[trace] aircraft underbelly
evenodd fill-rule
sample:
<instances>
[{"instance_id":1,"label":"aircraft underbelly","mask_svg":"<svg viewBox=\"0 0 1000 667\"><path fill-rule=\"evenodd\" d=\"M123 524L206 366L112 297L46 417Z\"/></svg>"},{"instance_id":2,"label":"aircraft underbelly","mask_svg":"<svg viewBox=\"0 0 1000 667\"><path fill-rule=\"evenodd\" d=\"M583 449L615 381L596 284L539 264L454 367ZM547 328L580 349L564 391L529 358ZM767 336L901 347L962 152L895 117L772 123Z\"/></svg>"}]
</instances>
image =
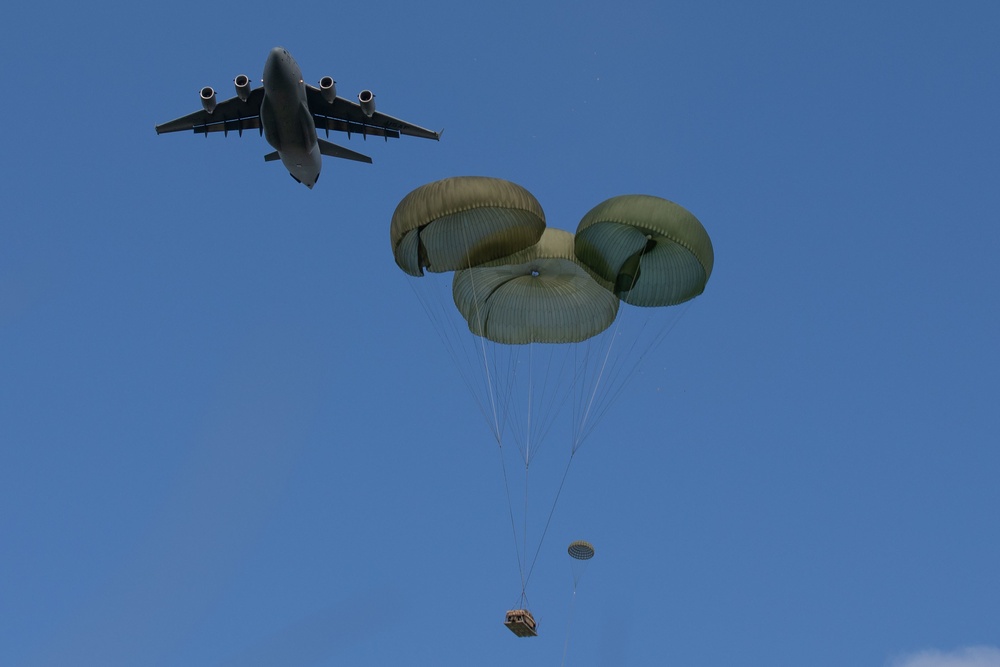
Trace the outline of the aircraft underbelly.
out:
<instances>
[{"instance_id":1,"label":"aircraft underbelly","mask_svg":"<svg viewBox=\"0 0 1000 667\"><path fill-rule=\"evenodd\" d=\"M315 183L320 173L322 157L316 133L315 122L309 109L306 89L299 67L284 49L274 48L265 65L264 78L265 92L261 108L261 126L268 142L276 151L283 164L294 178L311 188Z\"/></svg>"},{"instance_id":2,"label":"aircraft underbelly","mask_svg":"<svg viewBox=\"0 0 1000 667\"><path fill-rule=\"evenodd\" d=\"M301 81L282 80L279 85L265 86L266 91L261 108L261 117L265 138L278 151L292 150L297 146L308 151L316 142L315 122L309 110L304 85Z\"/></svg>"},{"instance_id":3,"label":"aircraft underbelly","mask_svg":"<svg viewBox=\"0 0 1000 667\"><path fill-rule=\"evenodd\" d=\"M279 151L279 156L284 166L295 179L311 188L318 179L322 164L322 157L317 143L311 150L302 150L298 148L288 151Z\"/></svg>"},{"instance_id":4,"label":"aircraft underbelly","mask_svg":"<svg viewBox=\"0 0 1000 667\"><path fill-rule=\"evenodd\" d=\"M279 124L276 111L272 102L269 96L265 95L262 101L260 116L261 118L261 124L265 138L271 146L280 151L282 147L280 124Z\"/></svg>"},{"instance_id":5,"label":"aircraft underbelly","mask_svg":"<svg viewBox=\"0 0 1000 667\"><path fill-rule=\"evenodd\" d=\"M283 164L297 180L311 187L316 182L321 168L321 156L317 140L314 120L308 108L303 85L299 83L293 86L283 86L275 90L267 89L261 108L262 125L267 142L276 149Z\"/></svg>"}]
</instances>

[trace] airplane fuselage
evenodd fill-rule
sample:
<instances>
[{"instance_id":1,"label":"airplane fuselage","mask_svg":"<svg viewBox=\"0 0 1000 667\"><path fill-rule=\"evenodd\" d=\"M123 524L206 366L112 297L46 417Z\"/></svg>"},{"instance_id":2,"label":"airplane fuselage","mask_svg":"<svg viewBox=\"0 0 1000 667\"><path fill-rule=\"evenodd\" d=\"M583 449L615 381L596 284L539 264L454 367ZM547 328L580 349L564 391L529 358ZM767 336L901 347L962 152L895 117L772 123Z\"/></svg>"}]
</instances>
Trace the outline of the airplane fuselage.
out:
<instances>
[{"instance_id":1,"label":"airplane fuselage","mask_svg":"<svg viewBox=\"0 0 1000 667\"><path fill-rule=\"evenodd\" d=\"M265 91L260 110L261 124L265 138L276 151L285 167L294 178L311 189L319 178L322 162L314 120L308 105L305 86L299 66L291 55L282 47L276 47L270 52L264 67L263 86Z\"/></svg>"}]
</instances>

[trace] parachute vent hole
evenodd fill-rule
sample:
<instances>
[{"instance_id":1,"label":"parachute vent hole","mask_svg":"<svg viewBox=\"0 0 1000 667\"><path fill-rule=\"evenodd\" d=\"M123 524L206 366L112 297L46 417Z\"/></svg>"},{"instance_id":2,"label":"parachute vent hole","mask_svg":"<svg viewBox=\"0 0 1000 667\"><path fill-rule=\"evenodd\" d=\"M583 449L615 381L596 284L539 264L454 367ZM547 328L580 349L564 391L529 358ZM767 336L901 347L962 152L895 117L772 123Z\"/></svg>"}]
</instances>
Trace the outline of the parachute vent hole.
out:
<instances>
[{"instance_id":1,"label":"parachute vent hole","mask_svg":"<svg viewBox=\"0 0 1000 667\"><path fill-rule=\"evenodd\" d=\"M537 269L533 269L530 273L531 276L533 277L537 277L540 275L538 270Z\"/></svg>"}]
</instances>

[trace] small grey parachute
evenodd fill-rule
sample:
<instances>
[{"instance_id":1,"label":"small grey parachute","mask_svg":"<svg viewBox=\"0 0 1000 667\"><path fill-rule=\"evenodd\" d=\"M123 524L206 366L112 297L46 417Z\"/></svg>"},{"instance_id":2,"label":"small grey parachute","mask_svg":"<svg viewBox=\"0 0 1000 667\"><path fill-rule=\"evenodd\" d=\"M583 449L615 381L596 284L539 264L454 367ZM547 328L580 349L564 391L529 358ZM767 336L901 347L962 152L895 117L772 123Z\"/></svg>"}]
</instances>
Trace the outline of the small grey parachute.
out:
<instances>
[{"instance_id":1,"label":"small grey parachute","mask_svg":"<svg viewBox=\"0 0 1000 667\"><path fill-rule=\"evenodd\" d=\"M569 555L573 558L579 560L590 560L595 554L594 547L588 542L580 540L572 542L567 549Z\"/></svg>"}]
</instances>

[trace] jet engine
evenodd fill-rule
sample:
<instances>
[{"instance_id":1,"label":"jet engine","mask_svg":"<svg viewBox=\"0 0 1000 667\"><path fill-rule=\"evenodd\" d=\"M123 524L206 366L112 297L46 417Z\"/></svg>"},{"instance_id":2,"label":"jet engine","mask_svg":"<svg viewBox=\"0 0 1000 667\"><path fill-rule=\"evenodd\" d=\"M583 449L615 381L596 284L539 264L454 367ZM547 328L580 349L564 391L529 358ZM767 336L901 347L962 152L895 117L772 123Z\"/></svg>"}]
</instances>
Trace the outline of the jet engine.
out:
<instances>
[{"instance_id":1,"label":"jet engine","mask_svg":"<svg viewBox=\"0 0 1000 667\"><path fill-rule=\"evenodd\" d=\"M251 86L249 78L245 75L242 74L237 76L234 80L237 95L241 101L246 102L250 96Z\"/></svg>"},{"instance_id":2,"label":"jet engine","mask_svg":"<svg viewBox=\"0 0 1000 667\"><path fill-rule=\"evenodd\" d=\"M359 93L358 98L363 113L369 118L375 113L375 107L374 94L369 90L364 90Z\"/></svg>"},{"instance_id":3,"label":"jet engine","mask_svg":"<svg viewBox=\"0 0 1000 667\"><path fill-rule=\"evenodd\" d=\"M320 90L324 98L328 103L333 104L336 97L336 82L329 76L325 76L319 80L319 84Z\"/></svg>"},{"instance_id":4,"label":"jet engine","mask_svg":"<svg viewBox=\"0 0 1000 667\"><path fill-rule=\"evenodd\" d=\"M202 88L200 92L201 103L206 112L210 114L215 110L217 104L216 99L216 94L213 88L207 86Z\"/></svg>"}]
</instances>

